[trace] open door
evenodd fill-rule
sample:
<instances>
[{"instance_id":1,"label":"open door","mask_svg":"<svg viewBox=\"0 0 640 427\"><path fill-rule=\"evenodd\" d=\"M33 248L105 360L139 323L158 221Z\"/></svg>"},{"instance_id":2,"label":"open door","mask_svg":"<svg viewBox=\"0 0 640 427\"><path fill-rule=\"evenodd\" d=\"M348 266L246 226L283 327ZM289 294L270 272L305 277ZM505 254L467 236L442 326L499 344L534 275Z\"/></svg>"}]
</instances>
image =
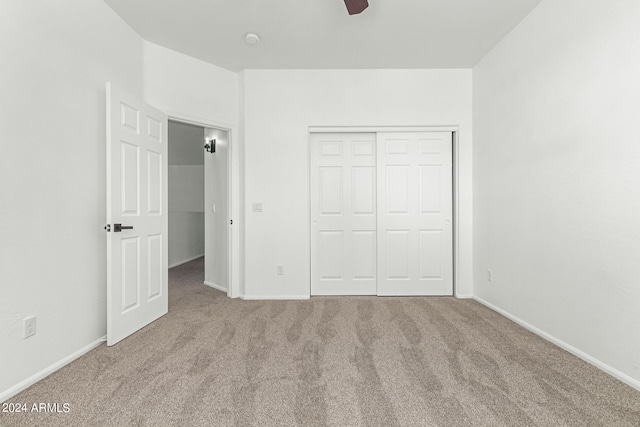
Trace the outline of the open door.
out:
<instances>
[{"instance_id":1,"label":"open door","mask_svg":"<svg viewBox=\"0 0 640 427\"><path fill-rule=\"evenodd\" d=\"M106 89L107 109L107 136L106 145L107 197L106 204L107 228L107 345L113 345L167 313L168 309L168 258L167 235L168 230L167 203L167 116L139 99L108 83Z\"/></svg>"}]
</instances>

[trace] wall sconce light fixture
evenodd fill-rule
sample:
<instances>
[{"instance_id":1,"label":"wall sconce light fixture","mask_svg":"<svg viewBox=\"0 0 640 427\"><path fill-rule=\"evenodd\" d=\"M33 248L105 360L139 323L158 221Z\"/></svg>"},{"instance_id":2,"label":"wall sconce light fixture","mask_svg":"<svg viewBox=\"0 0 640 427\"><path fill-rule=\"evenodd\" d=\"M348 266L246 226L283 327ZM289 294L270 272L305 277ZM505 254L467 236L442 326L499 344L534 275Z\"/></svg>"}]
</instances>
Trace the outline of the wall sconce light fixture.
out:
<instances>
[{"instance_id":1,"label":"wall sconce light fixture","mask_svg":"<svg viewBox=\"0 0 640 427\"><path fill-rule=\"evenodd\" d=\"M204 148L205 150L206 151L213 154L216 150L216 139L211 139L209 140L205 138L204 142L205 142Z\"/></svg>"}]
</instances>

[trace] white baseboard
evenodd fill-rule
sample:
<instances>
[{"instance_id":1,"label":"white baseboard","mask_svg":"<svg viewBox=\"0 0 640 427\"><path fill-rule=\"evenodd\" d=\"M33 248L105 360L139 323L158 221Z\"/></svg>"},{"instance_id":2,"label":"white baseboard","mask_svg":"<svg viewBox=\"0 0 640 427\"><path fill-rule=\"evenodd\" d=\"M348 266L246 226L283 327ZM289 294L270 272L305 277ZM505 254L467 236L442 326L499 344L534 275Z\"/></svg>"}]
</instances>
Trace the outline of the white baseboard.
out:
<instances>
[{"instance_id":1,"label":"white baseboard","mask_svg":"<svg viewBox=\"0 0 640 427\"><path fill-rule=\"evenodd\" d=\"M238 298L245 300L306 300L310 299L310 295L250 295L240 294Z\"/></svg>"},{"instance_id":2,"label":"white baseboard","mask_svg":"<svg viewBox=\"0 0 640 427\"><path fill-rule=\"evenodd\" d=\"M586 353L555 337L548 333L511 314L474 295L473 299L494 311L513 321L521 326L574 355L596 367L640 392L640 381L635 379L624 373L614 368Z\"/></svg>"},{"instance_id":3,"label":"white baseboard","mask_svg":"<svg viewBox=\"0 0 640 427\"><path fill-rule=\"evenodd\" d=\"M226 287L207 281L202 282L207 286L211 287L218 290L225 292L227 292L227 287Z\"/></svg>"},{"instance_id":4,"label":"white baseboard","mask_svg":"<svg viewBox=\"0 0 640 427\"><path fill-rule=\"evenodd\" d=\"M474 299L474 296L471 294L455 294L454 297L458 299Z\"/></svg>"},{"instance_id":5,"label":"white baseboard","mask_svg":"<svg viewBox=\"0 0 640 427\"><path fill-rule=\"evenodd\" d=\"M11 398L41 380L92 350L104 342L106 342L106 336L105 336L91 343L40 371L25 380L10 388L0 393L0 402L3 402Z\"/></svg>"},{"instance_id":6,"label":"white baseboard","mask_svg":"<svg viewBox=\"0 0 640 427\"><path fill-rule=\"evenodd\" d=\"M188 258L190 259L188 259L177 262L174 263L169 265L168 268L172 268L189 262L202 257L205 255L203 254Z\"/></svg>"}]
</instances>

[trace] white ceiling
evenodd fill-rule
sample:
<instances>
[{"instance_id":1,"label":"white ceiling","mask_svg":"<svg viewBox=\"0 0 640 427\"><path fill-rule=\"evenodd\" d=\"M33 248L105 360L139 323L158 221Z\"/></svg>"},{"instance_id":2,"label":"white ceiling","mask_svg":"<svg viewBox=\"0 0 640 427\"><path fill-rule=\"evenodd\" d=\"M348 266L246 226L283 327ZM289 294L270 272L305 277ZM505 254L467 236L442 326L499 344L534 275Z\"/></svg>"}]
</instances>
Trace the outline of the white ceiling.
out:
<instances>
[{"instance_id":1,"label":"white ceiling","mask_svg":"<svg viewBox=\"0 0 640 427\"><path fill-rule=\"evenodd\" d=\"M279 69L314 68L323 69L386 68L471 68L542 0L369 0L369 8L359 15L349 16L342 0L106 0L104 1L146 40L231 70L274 68ZM244 37L247 32L259 33L263 41L257 45L246 45Z\"/></svg>"}]
</instances>

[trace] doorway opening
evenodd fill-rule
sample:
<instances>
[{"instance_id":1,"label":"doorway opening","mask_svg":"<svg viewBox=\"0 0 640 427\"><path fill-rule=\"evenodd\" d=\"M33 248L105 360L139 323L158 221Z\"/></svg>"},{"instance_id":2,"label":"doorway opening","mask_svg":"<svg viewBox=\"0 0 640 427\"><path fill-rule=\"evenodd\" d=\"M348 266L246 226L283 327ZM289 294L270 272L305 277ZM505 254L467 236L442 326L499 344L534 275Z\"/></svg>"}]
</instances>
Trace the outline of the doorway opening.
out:
<instances>
[{"instance_id":1,"label":"doorway opening","mask_svg":"<svg viewBox=\"0 0 640 427\"><path fill-rule=\"evenodd\" d=\"M181 266L180 271L202 275L204 284L225 292L229 289L229 155L229 131L172 119L168 123L168 259L169 269ZM215 151L210 148L206 151L203 146L207 143L211 146L215 139Z\"/></svg>"}]
</instances>

